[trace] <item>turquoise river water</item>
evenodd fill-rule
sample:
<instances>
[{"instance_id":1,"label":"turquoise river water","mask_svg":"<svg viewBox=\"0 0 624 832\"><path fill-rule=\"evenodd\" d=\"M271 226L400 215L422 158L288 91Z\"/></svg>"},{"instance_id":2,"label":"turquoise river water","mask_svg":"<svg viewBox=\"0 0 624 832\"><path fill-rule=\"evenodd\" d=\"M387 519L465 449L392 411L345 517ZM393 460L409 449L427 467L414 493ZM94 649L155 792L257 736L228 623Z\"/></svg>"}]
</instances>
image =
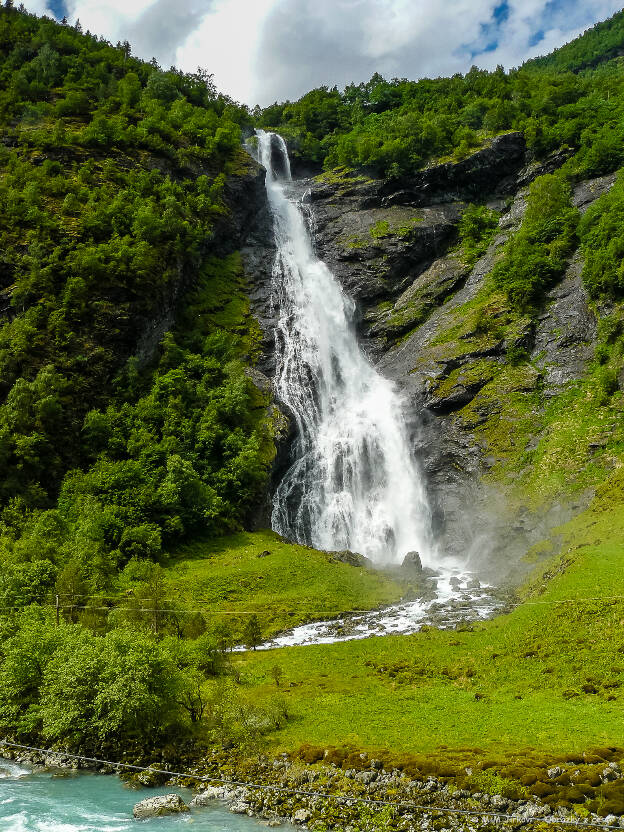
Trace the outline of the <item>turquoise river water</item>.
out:
<instances>
[{"instance_id":1,"label":"turquoise river water","mask_svg":"<svg viewBox=\"0 0 624 832\"><path fill-rule=\"evenodd\" d=\"M56 775L46 772L33 772L22 766L0 758L0 832L127 832L132 829L136 832L258 832L262 827L253 819L232 814L220 804L195 810L183 816L136 821L132 816L133 805L141 799L174 791L188 801L192 795L184 790L168 788L135 790L128 788L117 777L83 773Z\"/></svg>"}]
</instances>

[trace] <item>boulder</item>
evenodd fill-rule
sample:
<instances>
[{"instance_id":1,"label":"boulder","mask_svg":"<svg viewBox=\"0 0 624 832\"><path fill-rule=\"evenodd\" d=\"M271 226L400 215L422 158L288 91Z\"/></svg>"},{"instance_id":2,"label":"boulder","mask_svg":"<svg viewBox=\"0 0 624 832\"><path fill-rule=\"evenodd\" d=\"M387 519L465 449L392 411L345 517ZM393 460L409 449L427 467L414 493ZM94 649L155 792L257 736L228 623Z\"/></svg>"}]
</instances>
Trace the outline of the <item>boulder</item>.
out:
<instances>
[{"instance_id":1,"label":"boulder","mask_svg":"<svg viewBox=\"0 0 624 832\"><path fill-rule=\"evenodd\" d=\"M200 807L208 805L213 801L217 799L225 799L228 792L227 788L220 786L209 786L204 789L194 796L190 803L190 807Z\"/></svg>"},{"instance_id":2,"label":"boulder","mask_svg":"<svg viewBox=\"0 0 624 832\"><path fill-rule=\"evenodd\" d=\"M249 809L249 805L244 799L239 799L231 804L229 808L229 812L236 814L247 814Z\"/></svg>"},{"instance_id":3,"label":"boulder","mask_svg":"<svg viewBox=\"0 0 624 832\"><path fill-rule=\"evenodd\" d=\"M356 567L364 567L373 565L367 557L358 553L347 550L343 550L341 551L332 551L328 553L331 557L333 561L337 561Z\"/></svg>"},{"instance_id":4,"label":"boulder","mask_svg":"<svg viewBox=\"0 0 624 832\"><path fill-rule=\"evenodd\" d=\"M189 808L178 794L173 793L162 796L146 798L135 805L133 809L133 815L135 819L143 819L182 813L190 811Z\"/></svg>"},{"instance_id":5,"label":"boulder","mask_svg":"<svg viewBox=\"0 0 624 832\"><path fill-rule=\"evenodd\" d=\"M440 572L430 567L422 567L422 573L423 577L430 578L435 578L440 577Z\"/></svg>"},{"instance_id":6,"label":"boulder","mask_svg":"<svg viewBox=\"0 0 624 832\"><path fill-rule=\"evenodd\" d=\"M416 551L409 551L405 556L402 562L402 567L418 573L421 573L423 570L421 559L419 553Z\"/></svg>"},{"instance_id":7,"label":"boulder","mask_svg":"<svg viewBox=\"0 0 624 832\"><path fill-rule=\"evenodd\" d=\"M307 809L303 808L294 812L292 819L294 823L299 824L304 824L308 822L312 819L312 813Z\"/></svg>"}]
</instances>

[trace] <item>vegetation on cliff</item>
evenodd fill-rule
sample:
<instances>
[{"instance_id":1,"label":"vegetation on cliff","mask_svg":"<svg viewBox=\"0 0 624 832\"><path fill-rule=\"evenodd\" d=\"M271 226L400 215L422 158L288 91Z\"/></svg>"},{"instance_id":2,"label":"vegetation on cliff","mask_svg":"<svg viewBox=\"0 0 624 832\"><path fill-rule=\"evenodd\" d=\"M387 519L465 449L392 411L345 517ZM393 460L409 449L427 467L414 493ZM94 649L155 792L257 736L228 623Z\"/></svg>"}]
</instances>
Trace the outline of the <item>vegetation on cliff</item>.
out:
<instances>
[{"instance_id":1,"label":"vegetation on cliff","mask_svg":"<svg viewBox=\"0 0 624 832\"><path fill-rule=\"evenodd\" d=\"M536 179L530 186L526 210L520 230L508 241L503 257L491 272L494 284L505 292L511 304L523 311L541 306L545 293L564 273L576 239L575 233L579 213L570 205L571 193L569 185L561 176L547 174Z\"/></svg>"}]
</instances>

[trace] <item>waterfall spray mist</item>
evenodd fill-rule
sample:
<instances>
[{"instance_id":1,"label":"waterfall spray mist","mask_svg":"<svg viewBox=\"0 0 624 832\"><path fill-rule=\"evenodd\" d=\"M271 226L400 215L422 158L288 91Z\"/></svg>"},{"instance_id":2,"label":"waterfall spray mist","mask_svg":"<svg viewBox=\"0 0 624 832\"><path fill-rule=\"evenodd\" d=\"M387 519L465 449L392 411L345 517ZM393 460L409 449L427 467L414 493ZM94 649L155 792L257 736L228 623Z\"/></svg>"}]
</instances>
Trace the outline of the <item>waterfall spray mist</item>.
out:
<instances>
[{"instance_id":1,"label":"waterfall spray mist","mask_svg":"<svg viewBox=\"0 0 624 832\"><path fill-rule=\"evenodd\" d=\"M297 437L293 462L274 493L272 527L284 536L324 550L348 549L364 554L377 563L398 563L409 550L418 550L424 563L432 564L437 559L431 532L431 518L422 477L411 451L404 415L404 402L392 383L378 374L359 347L354 326L355 304L343 291L328 267L314 254L302 207L287 198L285 187L291 176L286 144L280 136L258 130L258 158L266 169L266 188L273 217L277 252L273 270L273 289L279 313L276 336L277 356L276 393L296 419Z\"/></svg>"}]
</instances>

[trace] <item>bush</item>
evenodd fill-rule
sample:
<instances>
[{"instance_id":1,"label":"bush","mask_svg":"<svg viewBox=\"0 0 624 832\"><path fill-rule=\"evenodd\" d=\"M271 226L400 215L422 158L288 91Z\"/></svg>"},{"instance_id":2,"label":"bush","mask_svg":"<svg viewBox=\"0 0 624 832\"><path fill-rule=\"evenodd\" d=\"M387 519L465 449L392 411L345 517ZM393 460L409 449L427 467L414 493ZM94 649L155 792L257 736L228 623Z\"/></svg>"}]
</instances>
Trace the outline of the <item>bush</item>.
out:
<instances>
[{"instance_id":1,"label":"bush","mask_svg":"<svg viewBox=\"0 0 624 832\"><path fill-rule=\"evenodd\" d=\"M536 309L542 302L546 291L561 277L567 265L567 258L574 246L579 212L570 205L570 187L561 175L548 174L534 180L530 187L526 212L520 230L507 242L503 258L492 271L492 277L496 286L504 290L511 304L522 312Z\"/></svg>"},{"instance_id":2,"label":"bush","mask_svg":"<svg viewBox=\"0 0 624 832\"><path fill-rule=\"evenodd\" d=\"M83 751L100 747L115 754L130 746L148 749L188 731L185 701L195 693L195 685L190 673L180 669L171 654L147 636L137 631L117 630L100 637L78 625L62 623L57 627L40 612L31 609L19 616L13 633L3 643L4 658L0 670L0 726L13 732L19 737L39 735L44 742L61 742L67 749Z\"/></svg>"},{"instance_id":3,"label":"bush","mask_svg":"<svg viewBox=\"0 0 624 832\"><path fill-rule=\"evenodd\" d=\"M584 260L583 279L591 298L605 297L615 299L624 298L624 174L619 174L617 181L611 189L588 208L579 225L579 233Z\"/></svg>"},{"instance_id":4,"label":"bush","mask_svg":"<svg viewBox=\"0 0 624 832\"><path fill-rule=\"evenodd\" d=\"M479 257L484 254L498 226L498 213L484 206L470 204L464 212L460 220L458 228L460 241L462 245L464 255L469 264L474 264Z\"/></svg>"}]
</instances>

